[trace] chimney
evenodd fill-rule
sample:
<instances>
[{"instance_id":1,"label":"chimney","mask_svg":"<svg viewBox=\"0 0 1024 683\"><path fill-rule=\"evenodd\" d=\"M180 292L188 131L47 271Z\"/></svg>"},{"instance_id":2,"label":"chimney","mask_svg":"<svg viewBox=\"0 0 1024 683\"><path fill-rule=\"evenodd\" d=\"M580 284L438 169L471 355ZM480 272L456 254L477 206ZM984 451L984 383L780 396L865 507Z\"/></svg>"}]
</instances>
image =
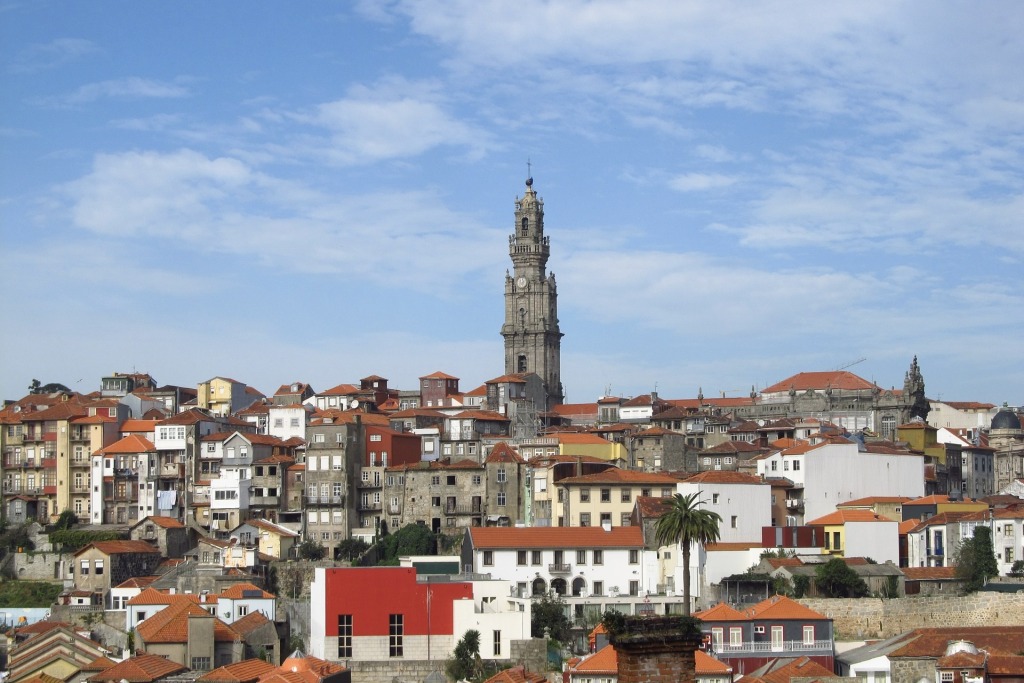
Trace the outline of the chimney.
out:
<instances>
[{"instance_id":1,"label":"chimney","mask_svg":"<svg viewBox=\"0 0 1024 683\"><path fill-rule=\"evenodd\" d=\"M622 625L609 635L618 657L618 683L669 683L690 682L695 680L695 651L699 646L702 638L698 622L687 617L673 616L654 617L625 617Z\"/></svg>"}]
</instances>

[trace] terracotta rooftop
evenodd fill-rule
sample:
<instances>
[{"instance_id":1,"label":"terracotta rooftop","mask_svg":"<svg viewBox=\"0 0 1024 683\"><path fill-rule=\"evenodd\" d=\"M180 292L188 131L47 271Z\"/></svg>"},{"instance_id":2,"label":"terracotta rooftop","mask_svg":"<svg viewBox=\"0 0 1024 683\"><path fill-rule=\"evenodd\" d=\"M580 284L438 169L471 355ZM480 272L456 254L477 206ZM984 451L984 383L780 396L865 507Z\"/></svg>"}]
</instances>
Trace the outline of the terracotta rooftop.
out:
<instances>
[{"instance_id":1,"label":"terracotta rooftop","mask_svg":"<svg viewBox=\"0 0 1024 683\"><path fill-rule=\"evenodd\" d=\"M527 672L523 666L518 666L504 670L487 679L484 683L544 683L548 680L546 676L538 672Z\"/></svg>"},{"instance_id":2,"label":"terracotta rooftop","mask_svg":"<svg viewBox=\"0 0 1024 683\"><path fill-rule=\"evenodd\" d=\"M698 675L713 675L718 674L731 676L733 670L731 666L710 656L700 649L694 651L695 663L695 673Z\"/></svg>"},{"instance_id":3,"label":"terracotta rooftop","mask_svg":"<svg viewBox=\"0 0 1024 683\"><path fill-rule=\"evenodd\" d=\"M135 656L102 671L86 679L93 682L106 681L126 681L130 683L150 683L189 669L164 657L152 654L142 654Z\"/></svg>"},{"instance_id":4,"label":"terracotta rooftop","mask_svg":"<svg viewBox=\"0 0 1024 683\"><path fill-rule=\"evenodd\" d=\"M767 482L759 477L737 471L719 470L708 470L694 475L686 479L684 483L706 483L762 485Z\"/></svg>"},{"instance_id":5,"label":"terracotta rooftop","mask_svg":"<svg viewBox=\"0 0 1024 683\"><path fill-rule=\"evenodd\" d=\"M160 552L157 548L144 541L126 540L113 540L109 541L95 541L77 551L75 554L77 556L91 548L95 548L108 555L118 554L139 553L154 553L159 554Z\"/></svg>"},{"instance_id":6,"label":"terracotta rooftop","mask_svg":"<svg viewBox=\"0 0 1024 683\"><path fill-rule=\"evenodd\" d=\"M869 510L855 508L853 509L841 509L804 523L809 526L840 525L851 522L890 522L894 521L874 513Z\"/></svg>"},{"instance_id":7,"label":"terracotta rooftop","mask_svg":"<svg viewBox=\"0 0 1024 683\"><path fill-rule=\"evenodd\" d=\"M486 463L510 463L521 464L525 462L523 459L510 445L503 441L496 444L486 459Z\"/></svg>"},{"instance_id":8,"label":"terracotta rooftop","mask_svg":"<svg viewBox=\"0 0 1024 683\"><path fill-rule=\"evenodd\" d=\"M826 371L822 372L802 372L785 379L761 390L761 394L782 393L791 391L804 392L808 390L824 390L828 388L835 390L871 390L879 388L875 384L847 371Z\"/></svg>"},{"instance_id":9,"label":"terracotta rooftop","mask_svg":"<svg viewBox=\"0 0 1024 683\"><path fill-rule=\"evenodd\" d=\"M252 683L259 680L261 676L277 669L275 665L258 658L253 658L219 667L196 679L203 683Z\"/></svg>"},{"instance_id":10,"label":"terracotta rooftop","mask_svg":"<svg viewBox=\"0 0 1024 683\"><path fill-rule=\"evenodd\" d=\"M625 470L613 467L598 473L564 478L557 482L558 485L585 485L616 484L674 486L679 483L678 479L670 475L654 472L644 472L633 470Z\"/></svg>"},{"instance_id":11,"label":"terracotta rooftop","mask_svg":"<svg viewBox=\"0 0 1024 683\"><path fill-rule=\"evenodd\" d=\"M142 622L135 629L144 643L187 643L190 616L214 619L214 640L220 642L233 642L240 637L228 624L213 616L197 603L189 601L170 605Z\"/></svg>"},{"instance_id":12,"label":"terracotta rooftop","mask_svg":"<svg viewBox=\"0 0 1024 683\"><path fill-rule=\"evenodd\" d=\"M95 451L94 455L136 454L143 453L156 452L156 447L152 442L144 437L135 434L131 434L106 447Z\"/></svg>"},{"instance_id":13,"label":"terracotta rooftop","mask_svg":"<svg viewBox=\"0 0 1024 683\"><path fill-rule=\"evenodd\" d=\"M616 676L618 675L618 662L617 653L612 645L608 644L589 657L580 662L573 670L574 673L587 674L592 676L600 674L610 674Z\"/></svg>"},{"instance_id":14,"label":"terracotta rooftop","mask_svg":"<svg viewBox=\"0 0 1024 683\"><path fill-rule=\"evenodd\" d=\"M150 522L164 529L170 529L185 528L184 524L175 518L163 516L155 516L151 515L143 519L142 522Z\"/></svg>"},{"instance_id":15,"label":"terracotta rooftop","mask_svg":"<svg viewBox=\"0 0 1024 683\"><path fill-rule=\"evenodd\" d=\"M800 619L823 620L828 618L792 599L785 596L775 595L755 605L745 612L753 619Z\"/></svg>"},{"instance_id":16,"label":"terracotta rooftop","mask_svg":"<svg viewBox=\"0 0 1024 683\"><path fill-rule=\"evenodd\" d=\"M706 610L694 614L693 616L706 622L715 621L748 621L749 617L724 602L718 604Z\"/></svg>"},{"instance_id":17,"label":"terracotta rooftop","mask_svg":"<svg viewBox=\"0 0 1024 683\"><path fill-rule=\"evenodd\" d=\"M954 627L916 629L908 633L906 643L889 654L890 658L896 657L919 658L938 658L945 655L946 649L950 640L968 640L980 649L991 650L999 650L1003 652L1019 652L1024 650L1024 629L1020 626L990 626L976 627L958 626Z\"/></svg>"}]
</instances>

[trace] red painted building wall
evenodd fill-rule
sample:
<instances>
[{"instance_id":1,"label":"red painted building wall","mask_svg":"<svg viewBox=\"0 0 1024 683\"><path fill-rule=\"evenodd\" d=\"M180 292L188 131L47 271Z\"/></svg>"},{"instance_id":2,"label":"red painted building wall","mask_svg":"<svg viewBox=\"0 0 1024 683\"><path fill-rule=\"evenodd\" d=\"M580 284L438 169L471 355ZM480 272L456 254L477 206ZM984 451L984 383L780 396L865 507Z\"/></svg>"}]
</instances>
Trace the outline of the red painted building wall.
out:
<instances>
[{"instance_id":1,"label":"red painted building wall","mask_svg":"<svg viewBox=\"0 0 1024 683\"><path fill-rule=\"evenodd\" d=\"M420 583L416 582L416 569L409 567L374 567L370 568L334 568L325 570L325 629L327 637L336 637L338 633L338 614L352 614L353 636L387 636L389 632L389 615L403 614L404 636L431 635L453 635L453 617L452 602L461 599L473 599L472 584L468 582Z\"/></svg>"},{"instance_id":2,"label":"red painted building wall","mask_svg":"<svg viewBox=\"0 0 1024 683\"><path fill-rule=\"evenodd\" d=\"M420 435L399 433L387 428L367 426L365 432L364 466L372 466L371 458L379 465L382 457L382 453L387 452L387 466L418 463L421 458L421 439ZM372 440L370 436L379 436L380 440Z\"/></svg>"}]
</instances>

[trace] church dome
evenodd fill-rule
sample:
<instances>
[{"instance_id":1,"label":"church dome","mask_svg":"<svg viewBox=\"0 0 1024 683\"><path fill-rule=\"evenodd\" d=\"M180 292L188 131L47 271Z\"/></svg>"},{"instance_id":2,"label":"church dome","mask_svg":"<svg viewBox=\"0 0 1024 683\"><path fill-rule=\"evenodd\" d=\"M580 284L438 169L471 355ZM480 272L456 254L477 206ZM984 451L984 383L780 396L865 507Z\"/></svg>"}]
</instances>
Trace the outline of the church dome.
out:
<instances>
[{"instance_id":1,"label":"church dome","mask_svg":"<svg viewBox=\"0 0 1024 683\"><path fill-rule=\"evenodd\" d=\"M1016 414L1008 410L1004 409L998 412L993 418L991 424L991 429L1021 430L1021 424L1019 419Z\"/></svg>"}]
</instances>

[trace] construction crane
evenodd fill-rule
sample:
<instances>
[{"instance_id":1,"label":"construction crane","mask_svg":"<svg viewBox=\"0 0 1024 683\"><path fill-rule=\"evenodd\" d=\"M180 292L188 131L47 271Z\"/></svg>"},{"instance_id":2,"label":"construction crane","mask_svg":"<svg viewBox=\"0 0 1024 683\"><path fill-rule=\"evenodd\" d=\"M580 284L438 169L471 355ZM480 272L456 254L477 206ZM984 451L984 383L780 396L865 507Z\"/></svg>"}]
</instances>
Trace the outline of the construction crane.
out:
<instances>
[{"instance_id":1,"label":"construction crane","mask_svg":"<svg viewBox=\"0 0 1024 683\"><path fill-rule=\"evenodd\" d=\"M835 368L836 371L840 371L858 364L867 360L867 357L862 357L853 361Z\"/></svg>"}]
</instances>

